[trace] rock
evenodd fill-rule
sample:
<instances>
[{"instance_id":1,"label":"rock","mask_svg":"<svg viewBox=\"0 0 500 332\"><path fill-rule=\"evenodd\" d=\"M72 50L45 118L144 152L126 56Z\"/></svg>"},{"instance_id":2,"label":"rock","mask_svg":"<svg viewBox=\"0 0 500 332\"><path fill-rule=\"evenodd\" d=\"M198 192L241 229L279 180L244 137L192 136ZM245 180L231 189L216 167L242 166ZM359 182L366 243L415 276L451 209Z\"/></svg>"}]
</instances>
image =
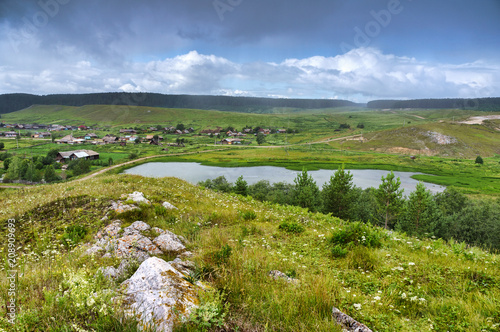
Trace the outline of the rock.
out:
<instances>
[{"instance_id":1,"label":"rock","mask_svg":"<svg viewBox=\"0 0 500 332\"><path fill-rule=\"evenodd\" d=\"M196 266L194 262L190 261L183 261L179 258L177 258L173 261L169 262L174 268L183 273L187 275L189 275L190 272L194 270Z\"/></svg>"},{"instance_id":2,"label":"rock","mask_svg":"<svg viewBox=\"0 0 500 332\"><path fill-rule=\"evenodd\" d=\"M193 253L189 251L186 251L181 253L176 257L181 259L188 258L189 258L193 256Z\"/></svg>"},{"instance_id":3,"label":"rock","mask_svg":"<svg viewBox=\"0 0 500 332\"><path fill-rule=\"evenodd\" d=\"M176 235L168 231L165 231L165 233L159 236L152 241L164 252L167 253L179 253L185 250L186 248L179 239Z\"/></svg>"},{"instance_id":4,"label":"rock","mask_svg":"<svg viewBox=\"0 0 500 332\"><path fill-rule=\"evenodd\" d=\"M125 314L138 320L140 329L149 328L154 329L159 332L169 332L173 329L176 313L187 317L193 309L199 304L194 286L190 283L183 279L184 275L178 271L170 264L156 257L152 257L143 262L131 278L122 283L121 287L124 298L123 301Z\"/></svg>"},{"instance_id":5,"label":"rock","mask_svg":"<svg viewBox=\"0 0 500 332\"><path fill-rule=\"evenodd\" d=\"M353 318L342 312L338 309L334 307L332 309L332 316L341 327L349 332L372 332L372 330L370 329L365 325L353 319Z\"/></svg>"},{"instance_id":6,"label":"rock","mask_svg":"<svg viewBox=\"0 0 500 332\"><path fill-rule=\"evenodd\" d=\"M281 279L291 283L298 283L298 279L296 279L289 277L284 273L278 270L271 270L268 275L274 279L277 280Z\"/></svg>"},{"instance_id":7,"label":"rock","mask_svg":"<svg viewBox=\"0 0 500 332\"><path fill-rule=\"evenodd\" d=\"M131 200L135 202L136 203L143 203L149 205L151 204L150 201L145 198L143 193L141 192L133 192L132 194L128 194L127 199L127 200Z\"/></svg>"},{"instance_id":8,"label":"rock","mask_svg":"<svg viewBox=\"0 0 500 332\"><path fill-rule=\"evenodd\" d=\"M110 224L99 231L95 237L96 239L100 239L108 237L110 238L114 238L118 237L118 235L121 229L121 221L119 220L115 220Z\"/></svg>"},{"instance_id":9,"label":"rock","mask_svg":"<svg viewBox=\"0 0 500 332\"><path fill-rule=\"evenodd\" d=\"M97 245L95 245L85 251L85 255L92 255L97 254L104 250L103 248Z\"/></svg>"},{"instance_id":10,"label":"rock","mask_svg":"<svg viewBox=\"0 0 500 332\"><path fill-rule=\"evenodd\" d=\"M157 227L153 227L152 229L151 227L151 230L160 235L164 234L165 232L166 231Z\"/></svg>"},{"instance_id":11,"label":"rock","mask_svg":"<svg viewBox=\"0 0 500 332\"><path fill-rule=\"evenodd\" d=\"M113 267L109 266L109 267L102 268L102 266L99 270L103 275L105 277L109 279L114 279L118 277L119 273L117 269Z\"/></svg>"},{"instance_id":12,"label":"rock","mask_svg":"<svg viewBox=\"0 0 500 332\"><path fill-rule=\"evenodd\" d=\"M112 201L111 204L111 209L115 211L117 213L121 213L132 210L136 209L140 209L138 207L134 205L130 205L124 204L120 201L116 202Z\"/></svg>"},{"instance_id":13,"label":"rock","mask_svg":"<svg viewBox=\"0 0 500 332\"><path fill-rule=\"evenodd\" d=\"M136 221L129 226L125 228L123 234L124 236L129 235L136 234L140 234L141 231L145 231L150 229L151 227L146 223L142 221Z\"/></svg>"},{"instance_id":14,"label":"rock","mask_svg":"<svg viewBox=\"0 0 500 332\"><path fill-rule=\"evenodd\" d=\"M167 209L171 209L169 210L175 209L179 209L170 203L165 201L162 205Z\"/></svg>"},{"instance_id":15,"label":"rock","mask_svg":"<svg viewBox=\"0 0 500 332\"><path fill-rule=\"evenodd\" d=\"M148 238L142 235L138 234L134 234L121 237L116 242L116 256L121 257L134 257L140 261L142 261L150 255L163 254L154 243Z\"/></svg>"}]
</instances>

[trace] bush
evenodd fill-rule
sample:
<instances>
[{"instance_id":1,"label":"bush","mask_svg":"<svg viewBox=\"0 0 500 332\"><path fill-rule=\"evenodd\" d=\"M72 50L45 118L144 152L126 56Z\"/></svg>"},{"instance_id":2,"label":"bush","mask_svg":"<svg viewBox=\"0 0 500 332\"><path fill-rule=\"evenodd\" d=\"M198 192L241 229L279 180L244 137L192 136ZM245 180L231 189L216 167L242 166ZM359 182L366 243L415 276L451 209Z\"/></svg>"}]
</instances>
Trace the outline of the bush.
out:
<instances>
[{"instance_id":1,"label":"bush","mask_svg":"<svg viewBox=\"0 0 500 332\"><path fill-rule=\"evenodd\" d=\"M478 164L483 164L484 162L481 156L477 156L475 160L475 163Z\"/></svg>"},{"instance_id":2,"label":"bush","mask_svg":"<svg viewBox=\"0 0 500 332\"><path fill-rule=\"evenodd\" d=\"M379 230L375 229L372 225L359 222L355 222L350 224L342 230L338 231L332 235L331 243L335 245L345 246L350 245L357 246L359 245L367 247L381 247L381 240L382 236Z\"/></svg>"},{"instance_id":3,"label":"bush","mask_svg":"<svg viewBox=\"0 0 500 332\"><path fill-rule=\"evenodd\" d=\"M370 249L363 247L356 247L347 254L347 260L349 268L356 269L360 269L364 271L371 271L375 270L378 264L378 261L374 253Z\"/></svg>"},{"instance_id":4,"label":"bush","mask_svg":"<svg viewBox=\"0 0 500 332\"><path fill-rule=\"evenodd\" d=\"M348 250L343 248L338 244L332 248L331 252L333 256L339 258L347 256Z\"/></svg>"},{"instance_id":5,"label":"bush","mask_svg":"<svg viewBox=\"0 0 500 332\"><path fill-rule=\"evenodd\" d=\"M244 211L240 211L239 214L242 219L246 221L253 220L257 218L257 216L255 212L251 210L248 210Z\"/></svg>"},{"instance_id":6,"label":"bush","mask_svg":"<svg viewBox=\"0 0 500 332\"><path fill-rule=\"evenodd\" d=\"M305 228L301 225L295 222L290 222L284 221L279 225L278 229L282 230L288 233L300 234L301 233L305 231Z\"/></svg>"},{"instance_id":7,"label":"bush","mask_svg":"<svg viewBox=\"0 0 500 332\"><path fill-rule=\"evenodd\" d=\"M212 258L212 259L216 265L221 265L227 263L232 252L232 248L229 245L225 244L220 250L216 251L211 254Z\"/></svg>"},{"instance_id":8,"label":"bush","mask_svg":"<svg viewBox=\"0 0 500 332\"><path fill-rule=\"evenodd\" d=\"M78 225L67 226L65 232L62 237L61 240L66 247L72 247L76 245L84 238L87 233L87 229L85 227Z\"/></svg>"},{"instance_id":9,"label":"bush","mask_svg":"<svg viewBox=\"0 0 500 332\"><path fill-rule=\"evenodd\" d=\"M196 331L206 331L211 330L215 327L223 327L224 321L229 309L229 303L224 300L226 294L213 290L209 290L200 294L201 302L200 306L194 309L189 316L185 324L196 328Z\"/></svg>"}]
</instances>

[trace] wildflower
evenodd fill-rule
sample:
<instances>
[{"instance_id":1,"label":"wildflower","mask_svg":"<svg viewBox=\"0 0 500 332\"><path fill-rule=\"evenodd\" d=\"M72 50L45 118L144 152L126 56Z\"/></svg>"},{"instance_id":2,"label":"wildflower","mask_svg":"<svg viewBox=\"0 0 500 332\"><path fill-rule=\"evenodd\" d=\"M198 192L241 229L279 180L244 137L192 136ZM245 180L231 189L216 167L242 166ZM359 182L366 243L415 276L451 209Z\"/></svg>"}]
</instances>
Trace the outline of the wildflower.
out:
<instances>
[{"instance_id":1,"label":"wildflower","mask_svg":"<svg viewBox=\"0 0 500 332\"><path fill-rule=\"evenodd\" d=\"M402 293L401 296L402 299L406 299L407 296L406 293Z\"/></svg>"},{"instance_id":2,"label":"wildflower","mask_svg":"<svg viewBox=\"0 0 500 332\"><path fill-rule=\"evenodd\" d=\"M378 301L382 298L380 296L376 296L375 295L374 300Z\"/></svg>"},{"instance_id":3,"label":"wildflower","mask_svg":"<svg viewBox=\"0 0 500 332\"><path fill-rule=\"evenodd\" d=\"M408 265L411 266L415 265L415 263L411 262L409 262Z\"/></svg>"},{"instance_id":4,"label":"wildflower","mask_svg":"<svg viewBox=\"0 0 500 332\"><path fill-rule=\"evenodd\" d=\"M356 310L361 310L361 304L360 303L356 303L353 305Z\"/></svg>"}]
</instances>

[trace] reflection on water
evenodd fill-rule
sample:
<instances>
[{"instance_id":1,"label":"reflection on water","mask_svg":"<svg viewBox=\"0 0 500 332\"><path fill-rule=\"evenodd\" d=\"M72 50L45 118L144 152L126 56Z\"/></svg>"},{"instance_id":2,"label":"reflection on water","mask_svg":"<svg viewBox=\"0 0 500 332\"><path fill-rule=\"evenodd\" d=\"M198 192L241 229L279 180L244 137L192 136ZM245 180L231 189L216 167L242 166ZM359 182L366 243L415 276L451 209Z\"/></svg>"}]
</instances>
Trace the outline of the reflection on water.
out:
<instances>
[{"instance_id":1,"label":"reflection on water","mask_svg":"<svg viewBox=\"0 0 500 332\"><path fill-rule=\"evenodd\" d=\"M228 181L234 183L241 174L250 185L261 180L266 180L271 183L282 182L292 183L299 172L280 167L268 166L246 167L236 167L228 168L212 166L203 166L198 163L180 162L150 162L128 169L123 173L139 175L150 177L176 177L185 180L194 184L209 179L213 179L220 176L225 176ZM361 170L349 170L353 175L353 181L355 185L364 189L370 187L378 187L381 182L381 177L389 173L390 171L366 169ZM423 173L407 172L394 172L395 176L400 178L401 182L401 187L405 190L405 194L412 192L418 182L410 177L413 175ZM320 170L308 172L314 179L320 188L328 181L335 171L333 170ZM434 193L443 191L445 187L429 183L424 183L426 187Z\"/></svg>"}]
</instances>

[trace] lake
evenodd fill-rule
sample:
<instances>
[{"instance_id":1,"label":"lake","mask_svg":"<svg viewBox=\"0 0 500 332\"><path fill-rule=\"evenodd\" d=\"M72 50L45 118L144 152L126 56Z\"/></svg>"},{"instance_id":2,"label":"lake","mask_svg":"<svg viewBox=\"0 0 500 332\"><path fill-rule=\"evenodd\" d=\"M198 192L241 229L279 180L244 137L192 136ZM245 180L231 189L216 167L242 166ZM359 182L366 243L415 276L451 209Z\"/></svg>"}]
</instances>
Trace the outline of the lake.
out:
<instances>
[{"instance_id":1,"label":"lake","mask_svg":"<svg viewBox=\"0 0 500 332\"><path fill-rule=\"evenodd\" d=\"M129 174L139 175L147 177L176 177L187 181L194 184L209 179L214 179L220 176L225 176L228 181L234 183L241 174L248 184L253 184L261 180L266 180L272 183L281 182L294 183L293 181L300 172L286 169L282 167L268 166L244 167L229 167L205 166L198 163L190 162L150 162L125 170L124 173ZM368 169L358 170L359 169L349 170L353 175L353 183L357 186L363 188L373 187L377 188L381 182L381 177L389 173L389 171ZM411 178L412 175L424 173L406 172L394 172L395 176L400 178L401 182L401 187L406 195L413 191L418 181ZM313 178L320 188L327 182L336 170L318 170L308 172ZM424 183L427 188L433 193L442 192L445 187L430 183Z\"/></svg>"}]
</instances>

